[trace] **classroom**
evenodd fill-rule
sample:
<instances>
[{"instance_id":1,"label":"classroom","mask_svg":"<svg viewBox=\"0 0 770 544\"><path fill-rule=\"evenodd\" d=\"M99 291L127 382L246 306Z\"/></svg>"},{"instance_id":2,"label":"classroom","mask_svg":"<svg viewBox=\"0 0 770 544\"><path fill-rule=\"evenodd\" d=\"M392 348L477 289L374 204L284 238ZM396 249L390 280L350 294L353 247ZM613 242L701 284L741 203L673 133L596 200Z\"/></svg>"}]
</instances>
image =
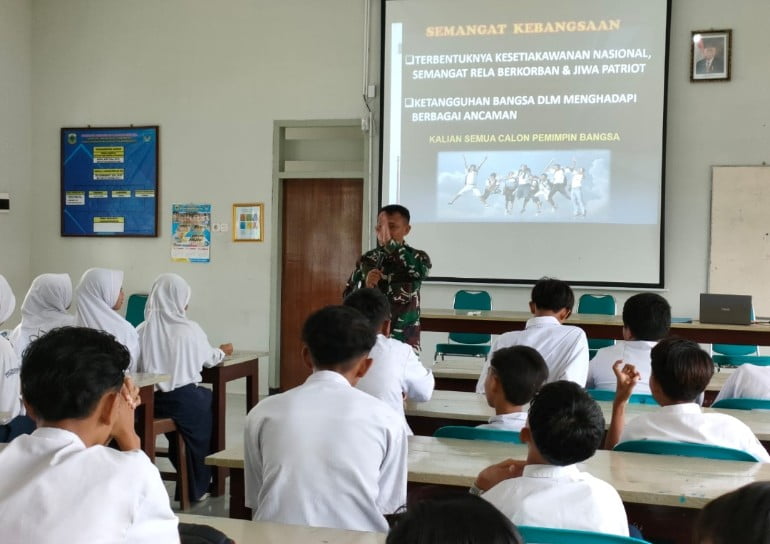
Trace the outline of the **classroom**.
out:
<instances>
[{"instance_id":1,"label":"classroom","mask_svg":"<svg viewBox=\"0 0 770 544\"><path fill-rule=\"evenodd\" d=\"M19 305L34 276L47 272L68 273L75 282L88 267L123 269L125 294L147 292L158 273L178 273L190 283L194 296L189 315L200 323L213 343L232 342L238 349L269 352L260 362L260 396L281 386L281 260L284 204L282 180L293 176L280 172L277 127L341 125L347 129L371 122L379 127L381 0L281 0L0 0L0 67L4 99L0 104L0 160L3 164L0 192L10 194L10 211L0 213L0 270L16 293L17 309L2 328L13 327L20 320ZM737 4L706 0L675 0L671 2L665 146L664 287L661 291L677 316L697 316L699 294L707 289L712 165L759 165L765 163L770 145L770 107L767 100L770 72L763 65L770 39L761 24L770 19L770 3L764 0L745 0ZM159 236L152 238L60 237L60 128L72 127L158 125L160 130ZM213 223L232 225L232 203L264 202L264 242L234 243L230 232L212 232L210 263L175 263L169 258L172 203L211 203ZM378 203L379 137L371 127L356 140L361 150L336 177L357 179L362 188L359 212L361 250L373 247ZM732 80L694 85L688 76L690 31L723 28L733 29ZM488 286L497 309L526 310L530 286ZM422 289L422 305L427 308L450 308L455 285L426 283ZM423 333L423 363L431 363L433 348L446 334ZM334 209L313 216L314 227L325 232L335 229ZM371 117L361 95L368 85L377 86ZM634 290L613 291L619 309ZM338 266L348 274L354 263L346 261ZM230 384L231 392L242 393L242 385ZM295 177L313 179L313 171ZM576 288L576 295L596 290ZM318 178L334 175L320 170Z\"/></svg>"}]
</instances>

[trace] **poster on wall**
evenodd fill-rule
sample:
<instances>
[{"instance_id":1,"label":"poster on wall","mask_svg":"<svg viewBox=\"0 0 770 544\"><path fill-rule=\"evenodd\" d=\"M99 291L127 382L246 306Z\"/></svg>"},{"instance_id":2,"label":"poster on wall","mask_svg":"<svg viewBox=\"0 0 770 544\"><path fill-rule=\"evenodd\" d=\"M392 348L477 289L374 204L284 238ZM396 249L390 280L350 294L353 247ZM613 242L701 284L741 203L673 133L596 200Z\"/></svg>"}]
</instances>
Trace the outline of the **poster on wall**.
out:
<instances>
[{"instance_id":1,"label":"poster on wall","mask_svg":"<svg viewBox=\"0 0 770 544\"><path fill-rule=\"evenodd\" d=\"M171 259L176 262L210 262L211 231L211 204L173 204L172 209L172 238Z\"/></svg>"},{"instance_id":2,"label":"poster on wall","mask_svg":"<svg viewBox=\"0 0 770 544\"><path fill-rule=\"evenodd\" d=\"M60 133L61 143L61 236L73 236L158 237L158 194L159 126L144 127L62 128Z\"/></svg>"}]
</instances>

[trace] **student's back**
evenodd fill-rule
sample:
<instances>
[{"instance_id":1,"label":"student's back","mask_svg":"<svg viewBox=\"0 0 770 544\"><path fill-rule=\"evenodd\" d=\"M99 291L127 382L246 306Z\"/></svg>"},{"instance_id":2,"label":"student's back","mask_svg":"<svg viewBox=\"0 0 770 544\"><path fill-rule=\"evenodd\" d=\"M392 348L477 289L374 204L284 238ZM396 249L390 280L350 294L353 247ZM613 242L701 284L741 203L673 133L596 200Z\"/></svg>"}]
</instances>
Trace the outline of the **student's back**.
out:
<instances>
[{"instance_id":1,"label":"student's back","mask_svg":"<svg viewBox=\"0 0 770 544\"><path fill-rule=\"evenodd\" d=\"M6 421L18 416L21 410L19 373L20 369L20 361L10 342L5 338L0 336L0 411L7 414ZM14 311L16 302L15 297L6 279L0 274L0 325L9 318ZM6 423L1 419L0 423Z\"/></svg>"},{"instance_id":2,"label":"student's back","mask_svg":"<svg viewBox=\"0 0 770 544\"><path fill-rule=\"evenodd\" d=\"M261 401L248 415L244 432L246 504L254 510L254 519L304 525L387 532L387 524L383 515L394 512L406 500L406 431L402 418L383 402L353 387L353 383L365 373L371 362L367 355L374 342L374 335L364 317L355 309L343 307L329 307L312 314L303 328L303 358L316 368L304 384L286 392Z\"/></svg>"},{"instance_id":3,"label":"student's back","mask_svg":"<svg viewBox=\"0 0 770 544\"><path fill-rule=\"evenodd\" d=\"M770 399L770 367L747 364L743 364L734 371L726 381L716 398L716 401L729 398L739 398Z\"/></svg>"}]
</instances>

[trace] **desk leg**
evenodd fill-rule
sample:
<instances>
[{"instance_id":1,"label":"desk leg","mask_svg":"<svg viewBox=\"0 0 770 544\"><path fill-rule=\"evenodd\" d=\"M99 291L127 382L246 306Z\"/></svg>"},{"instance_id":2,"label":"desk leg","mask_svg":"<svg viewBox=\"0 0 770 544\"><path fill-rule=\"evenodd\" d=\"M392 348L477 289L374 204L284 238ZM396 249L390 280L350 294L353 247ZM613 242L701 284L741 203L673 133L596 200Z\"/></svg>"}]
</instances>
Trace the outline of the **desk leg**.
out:
<instances>
[{"instance_id":1,"label":"desk leg","mask_svg":"<svg viewBox=\"0 0 770 544\"><path fill-rule=\"evenodd\" d=\"M247 413L256 405L259 399L259 369L258 358L253 360L251 373L246 376L246 401L247 405L246 407Z\"/></svg>"},{"instance_id":2,"label":"desk leg","mask_svg":"<svg viewBox=\"0 0 770 544\"><path fill-rule=\"evenodd\" d=\"M213 425L210 448L212 453L225 449L225 424L226 402L226 382L220 374L217 374L217 378L212 385L213 399L212 397ZM225 479L227 476L227 469L223 467L216 467L213 471L212 485L210 487L210 492L212 496L219 496L224 493L225 485Z\"/></svg>"},{"instance_id":3,"label":"desk leg","mask_svg":"<svg viewBox=\"0 0 770 544\"><path fill-rule=\"evenodd\" d=\"M252 515L251 509L245 506L245 496L244 469L234 468L230 470L230 492L229 517L233 519L241 519L252 520Z\"/></svg>"},{"instance_id":4,"label":"desk leg","mask_svg":"<svg viewBox=\"0 0 770 544\"><path fill-rule=\"evenodd\" d=\"M140 388L141 405L137 408L136 431L140 439L142 449L153 463L155 460L155 436L153 432L154 406L154 386L148 386Z\"/></svg>"}]
</instances>

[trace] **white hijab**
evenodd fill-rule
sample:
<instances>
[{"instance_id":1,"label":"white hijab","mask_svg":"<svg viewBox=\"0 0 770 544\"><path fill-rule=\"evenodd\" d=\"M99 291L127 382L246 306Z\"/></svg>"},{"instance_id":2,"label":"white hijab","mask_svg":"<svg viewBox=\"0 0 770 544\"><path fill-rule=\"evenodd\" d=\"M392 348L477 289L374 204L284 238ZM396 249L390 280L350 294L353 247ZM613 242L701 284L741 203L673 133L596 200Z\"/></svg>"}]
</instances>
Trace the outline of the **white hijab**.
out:
<instances>
[{"instance_id":1,"label":"white hijab","mask_svg":"<svg viewBox=\"0 0 770 544\"><path fill-rule=\"evenodd\" d=\"M74 325L74 316L67 311L72 301L72 283L68 274L42 274L34 279L26 295L21 307L22 320L11 335L11 341L18 356L21 357L24 350L33 339L55 328Z\"/></svg>"},{"instance_id":2,"label":"white hijab","mask_svg":"<svg viewBox=\"0 0 770 544\"><path fill-rule=\"evenodd\" d=\"M209 343L205 333L196 322L187 319L186 310L191 294L191 287L181 276L171 273L162 274L155 280L147 301L144 314L146 320L138 326L140 341L141 355L140 371L172 375L170 381L158 385L162 391L170 391L179 387L201 381L200 372L204 363L210 360L215 349Z\"/></svg>"},{"instance_id":3,"label":"white hijab","mask_svg":"<svg viewBox=\"0 0 770 544\"><path fill-rule=\"evenodd\" d=\"M0 337L0 412L6 412L10 420L21 412L19 369L18 357L10 343L7 339ZM14 311L16 303L15 297L6 279L0 274L0 324L8 319Z\"/></svg>"},{"instance_id":4,"label":"white hijab","mask_svg":"<svg viewBox=\"0 0 770 544\"><path fill-rule=\"evenodd\" d=\"M123 280L123 271L98 268L91 268L84 273L76 289L77 297L76 304L75 325L102 330L111 334L131 352L131 363L129 367L129 372L134 372L139 354L139 347L137 330L113 308L118 300Z\"/></svg>"}]
</instances>

